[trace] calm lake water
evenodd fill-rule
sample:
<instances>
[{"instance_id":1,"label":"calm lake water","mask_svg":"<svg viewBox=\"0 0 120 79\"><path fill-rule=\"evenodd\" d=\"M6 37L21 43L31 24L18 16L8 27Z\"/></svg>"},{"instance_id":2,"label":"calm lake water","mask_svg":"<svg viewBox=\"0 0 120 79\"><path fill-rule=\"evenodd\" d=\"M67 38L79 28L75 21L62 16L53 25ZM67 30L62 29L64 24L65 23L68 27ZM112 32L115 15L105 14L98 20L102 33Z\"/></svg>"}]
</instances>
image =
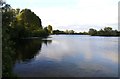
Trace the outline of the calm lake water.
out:
<instances>
[{"instance_id":1,"label":"calm lake water","mask_svg":"<svg viewBox=\"0 0 120 79\"><path fill-rule=\"evenodd\" d=\"M17 49L17 53L15 59L16 59L15 64L13 70L14 73L18 75L18 77L117 77L118 75L118 37L102 37L96 36L78 35L51 35L50 38L42 39L42 40L38 38L26 39L20 41L16 47Z\"/></svg>"}]
</instances>

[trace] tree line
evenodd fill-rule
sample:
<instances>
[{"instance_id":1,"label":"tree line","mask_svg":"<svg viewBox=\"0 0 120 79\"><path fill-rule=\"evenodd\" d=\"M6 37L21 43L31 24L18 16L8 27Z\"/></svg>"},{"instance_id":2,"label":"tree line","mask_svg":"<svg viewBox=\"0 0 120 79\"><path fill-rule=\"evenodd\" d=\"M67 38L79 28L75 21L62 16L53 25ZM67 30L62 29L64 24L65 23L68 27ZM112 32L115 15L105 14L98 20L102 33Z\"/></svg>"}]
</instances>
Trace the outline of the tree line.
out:
<instances>
[{"instance_id":1,"label":"tree line","mask_svg":"<svg viewBox=\"0 0 120 79\"><path fill-rule=\"evenodd\" d=\"M110 27L106 27L103 29L101 29L97 31L97 30L92 28L90 29L89 30L88 34L92 36L120 36L120 31L114 30Z\"/></svg>"},{"instance_id":2,"label":"tree line","mask_svg":"<svg viewBox=\"0 0 120 79\"><path fill-rule=\"evenodd\" d=\"M61 34L74 35L85 35L98 36L120 36L120 31L116 30L114 30L110 27L106 27L97 31L96 29L90 28L88 32L80 32L78 33L73 30L68 30L64 31L58 30L53 30L52 34Z\"/></svg>"}]
</instances>

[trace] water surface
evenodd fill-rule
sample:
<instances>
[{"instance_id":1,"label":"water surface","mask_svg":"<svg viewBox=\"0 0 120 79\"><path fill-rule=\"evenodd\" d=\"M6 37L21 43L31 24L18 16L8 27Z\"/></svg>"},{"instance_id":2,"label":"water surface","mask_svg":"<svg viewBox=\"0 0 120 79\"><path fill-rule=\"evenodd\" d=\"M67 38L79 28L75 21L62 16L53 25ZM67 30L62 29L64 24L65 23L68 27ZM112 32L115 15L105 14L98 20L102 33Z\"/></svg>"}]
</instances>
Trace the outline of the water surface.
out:
<instances>
[{"instance_id":1,"label":"water surface","mask_svg":"<svg viewBox=\"0 0 120 79\"><path fill-rule=\"evenodd\" d=\"M117 77L118 75L118 37L101 37L97 36L77 35L51 35L50 38L40 40L39 38L29 39L21 40L17 46L16 49L17 47L16 61L13 70L15 74L16 74L20 77Z\"/></svg>"}]
</instances>

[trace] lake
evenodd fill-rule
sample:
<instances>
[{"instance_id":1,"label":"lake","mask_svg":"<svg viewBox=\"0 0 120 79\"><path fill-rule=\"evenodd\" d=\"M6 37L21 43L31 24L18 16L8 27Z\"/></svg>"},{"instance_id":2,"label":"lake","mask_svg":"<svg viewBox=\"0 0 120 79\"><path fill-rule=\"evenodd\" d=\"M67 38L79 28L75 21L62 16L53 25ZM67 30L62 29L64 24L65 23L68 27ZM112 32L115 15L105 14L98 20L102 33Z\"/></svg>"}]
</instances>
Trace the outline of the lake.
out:
<instances>
[{"instance_id":1,"label":"lake","mask_svg":"<svg viewBox=\"0 0 120 79\"><path fill-rule=\"evenodd\" d=\"M20 40L17 45L16 48L15 63L13 68L13 72L19 77L118 77L118 37L101 37L97 36L81 35L52 35L48 37L50 38L38 39L40 38L35 38Z\"/></svg>"}]
</instances>

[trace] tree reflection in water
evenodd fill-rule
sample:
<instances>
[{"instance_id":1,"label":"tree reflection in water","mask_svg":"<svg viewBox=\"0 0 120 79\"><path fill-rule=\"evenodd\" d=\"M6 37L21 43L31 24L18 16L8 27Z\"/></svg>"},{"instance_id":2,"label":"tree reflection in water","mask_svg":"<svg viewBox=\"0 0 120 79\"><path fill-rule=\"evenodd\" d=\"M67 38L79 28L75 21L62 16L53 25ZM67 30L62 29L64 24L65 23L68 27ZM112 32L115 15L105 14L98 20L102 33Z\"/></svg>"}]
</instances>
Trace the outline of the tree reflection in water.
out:
<instances>
[{"instance_id":1,"label":"tree reflection in water","mask_svg":"<svg viewBox=\"0 0 120 79\"><path fill-rule=\"evenodd\" d=\"M35 59L34 58L38 53L39 50L40 52L42 45L43 42L46 46L47 45L52 43L52 40L48 40L34 39L23 39L21 40L20 41L16 43L16 48L15 46L16 50L16 53L15 58L16 62L27 62L33 60L31 59Z\"/></svg>"}]
</instances>

